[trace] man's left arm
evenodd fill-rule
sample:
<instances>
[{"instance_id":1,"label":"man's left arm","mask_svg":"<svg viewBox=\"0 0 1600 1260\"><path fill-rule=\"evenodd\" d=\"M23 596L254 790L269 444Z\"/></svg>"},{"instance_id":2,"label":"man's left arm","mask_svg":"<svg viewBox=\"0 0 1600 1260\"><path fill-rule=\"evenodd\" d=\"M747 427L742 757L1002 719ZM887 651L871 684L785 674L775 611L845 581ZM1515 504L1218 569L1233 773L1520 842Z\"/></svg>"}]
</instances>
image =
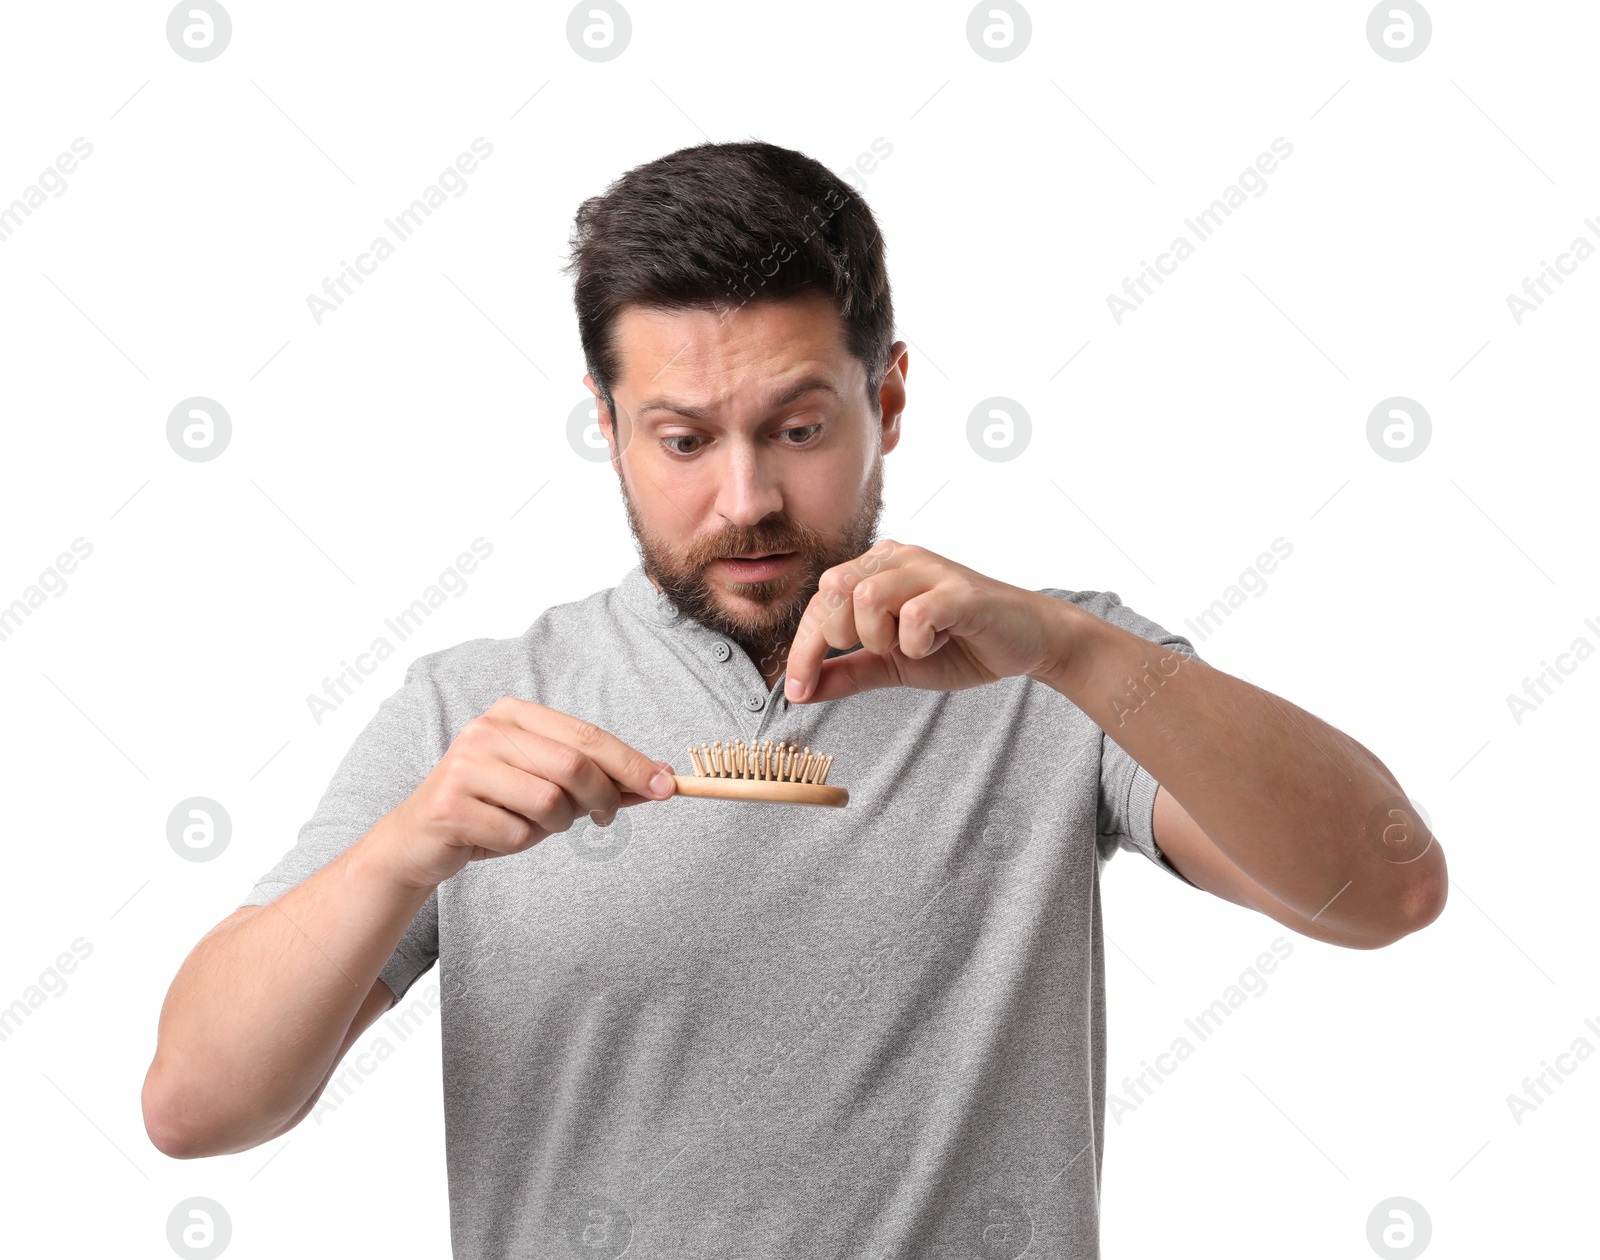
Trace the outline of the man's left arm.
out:
<instances>
[{"instance_id":1,"label":"man's left arm","mask_svg":"<svg viewBox=\"0 0 1600 1260\"><path fill-rule=\"evenodd\" d=\"M1074 604L1049 600L1058 645L1048 668L1032 674L1076 704L1159 783L1152 823L1156 844L1180 873L1206 891L1263 913L1310 937L1353 948L1380 948L1435 921L1445 905L1448 882L1444 854L1388 769L1360 743L1288 701L1177 650L1157 645Z\"/></svg>"},{"instance_id":2,"label":"man's left arm","mask_svg":"<svg viewBox=\"0 0 1600 1260\"><path fill-rule=\"evenodd\" d=\"M1185 878L1216 895L1260 911L1311 937L1356 948L1380 948L1432 922L1444 908L1448 882L1443 853L1387 768L1361 744L1289 702L1174 649L1153 643L1068 601L998 581L922 547L884 539L868 552L822 573L787 658L786 696L795 703L818 703L889 685L952 691L1022 674L1051 686L1080 708L1161 785L1154 800L1153 832L1157 845ZM826 659L827 648L847 649L859 643L863 650Z\"/></svg>"}]
</instances>

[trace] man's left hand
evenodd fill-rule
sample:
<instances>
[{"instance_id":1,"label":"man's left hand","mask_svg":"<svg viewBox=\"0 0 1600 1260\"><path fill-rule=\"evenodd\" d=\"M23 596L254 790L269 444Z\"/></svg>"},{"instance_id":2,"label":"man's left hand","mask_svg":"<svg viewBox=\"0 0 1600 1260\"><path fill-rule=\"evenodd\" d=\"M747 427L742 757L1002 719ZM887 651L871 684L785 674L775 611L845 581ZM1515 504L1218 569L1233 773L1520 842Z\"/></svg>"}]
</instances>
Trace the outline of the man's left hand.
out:
<instances>
[{"instance_id":1,"label":"man's left hand","mask_svg":"<svg viewBox=\"0 0 1600 1260\"><path fill-rule=\"evenodd\" d=\"M791 701L825 701L891 685L952 692L1023 674L1033 675L1059 667L1062 648L1058 601L990 578L921 547L883 540L860 556L823 572L788 655L786 694ZM850 649L859 643L862 650L826 659L828 648Z\"/></svg>"}]
</instances>

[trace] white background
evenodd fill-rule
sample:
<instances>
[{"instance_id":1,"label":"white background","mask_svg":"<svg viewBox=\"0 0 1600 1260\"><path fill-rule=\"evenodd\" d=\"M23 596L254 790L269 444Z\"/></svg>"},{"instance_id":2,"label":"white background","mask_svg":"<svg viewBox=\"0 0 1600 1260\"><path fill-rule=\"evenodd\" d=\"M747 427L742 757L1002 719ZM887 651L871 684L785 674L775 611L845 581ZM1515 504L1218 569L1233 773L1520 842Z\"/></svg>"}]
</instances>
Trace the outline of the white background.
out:
<instances>
[{"instance_id":1,"label":"white background","mask_svg":"<svg viewBox=\"0 0 1600 1260\"><path fill-rule=\"evenodd\" d=\"M167 1256L166 1215L191 1194L217 1199L235 1224L230 1257L448 1254L437 1014L324 1120L238 1156L174 1162L148 1143L138 1105L163 994L188 950L289 847L347 746L414 657L477 636L516 636L544 609L614 583L635 559L611 469L576 456L565 435L584 372L563 262L575 206L632 166L701 140L763 139L807 152L843 175L880 138L893 153L856 177L884 228L901 336L913 343L904 438L888 461L884 531L1021 586L1110 589L1223 667L1293 701L1366 743L1427 812L1450 860L1451 901L1434 926L1381 952L1325 947L1122 856L1105 871L1113 1091L1282 935L1293 956L1135 1112L1108 1122L1103 1210L1106 1255L1363 1256L1373 1206L1403 1194L1432 1218L1432 1256L1586 1253L1600 1055L1518 1125L1505 1099L1600 1020L1590 924L1596 862L1586 789L1599 662L1586 661L1519 724L1506 699L1580 637L1600 647L1588 495L1596 453L1593 362L1600 261L1588 260L1519 327L1505 299L1600 216L1594 152L1596 10L1585 4L1434 4L1432 44L1409 63L1381 59L1366 42L1367 4L1034 5L1031 44L1011 62L985 61L966 42L967 5L631 5L632 43L612 62L584 61L566 42L567 6L234 4L229 48L201 65L172 52L163 4L8 5L0 39L0 207L82 136L94 152L0 247L0 606L18 597L79 536L94 552L0 647L10 888L0 947L0 1006L20 997L77 937L93 952L1 1045L7 1252ZM468 585L319 726L305 702L478 536L495 548ZM320 327L305 300L480 135L494 155ZM1120 327L1105 301L1279 136L1294 155ZM1008 462L980 460L965 439L967 413L993 394L1018 400L1033 419L1032 444ZM211 463L180 460L165 440L168 411L197 394L229 410L232 443ZM225 805L233 839L213 862L184 862L166 842L168 812L195 794ZM1423 455L1394 463L1367 444L1367 413L1394 394L1420 401L1434 426ZM1294 553L1213 635L1184 628L1280 536Z\"/></svg>"}]
</instances>

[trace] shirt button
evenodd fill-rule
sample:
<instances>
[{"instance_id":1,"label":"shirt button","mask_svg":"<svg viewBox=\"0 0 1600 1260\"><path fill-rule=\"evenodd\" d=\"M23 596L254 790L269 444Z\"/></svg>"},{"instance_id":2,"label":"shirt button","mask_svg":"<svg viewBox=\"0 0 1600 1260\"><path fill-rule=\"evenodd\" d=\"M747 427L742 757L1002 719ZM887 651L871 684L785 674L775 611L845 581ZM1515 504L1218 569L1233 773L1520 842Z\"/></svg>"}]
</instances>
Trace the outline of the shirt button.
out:
<instances>
[{"instance_id":1,"label":"shirt button","mask_svg":"<svg viewBox=\"0 0 1600 1260\"><path fill-rule=\"evenodd\" d=\"M761 711L766 706L766 697L760 694L752 693L744 701L746 708L753 712Z\"/></svg>"},{"instance_id":2,"label":"shirt button","mask_svg":"<svg viewBox=\"0 0 1600 1260\"><path fill-rule=\"evenodd\" d=\"M731 649L727 643L719 640L714 645L712 649L712 654L715 659L720 662L728 660L731 655Z\"/></svg>"}]
</instances>

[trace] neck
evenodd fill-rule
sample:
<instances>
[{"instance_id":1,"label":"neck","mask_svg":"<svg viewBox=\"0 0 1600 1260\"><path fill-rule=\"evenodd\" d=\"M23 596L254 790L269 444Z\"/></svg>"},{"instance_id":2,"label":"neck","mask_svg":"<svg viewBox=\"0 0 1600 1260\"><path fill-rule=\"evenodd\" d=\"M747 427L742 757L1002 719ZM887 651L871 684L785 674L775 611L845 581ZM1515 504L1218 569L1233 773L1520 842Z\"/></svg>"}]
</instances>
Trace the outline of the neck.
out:
<instances>
[{"instance_id":1,"label":"neck","mask_svg":"<svg viewBox=\"0 0 1600 1260\"><path fill-rule=\"evenodd\" d=\"M765 642L758 642L735 638L730 635L759 670L767 687L771 688L785 672L789 641L776 645ZM662 588L653 576L646 570L646 576L659 593Z\"/></svg>"}]
</instances>

